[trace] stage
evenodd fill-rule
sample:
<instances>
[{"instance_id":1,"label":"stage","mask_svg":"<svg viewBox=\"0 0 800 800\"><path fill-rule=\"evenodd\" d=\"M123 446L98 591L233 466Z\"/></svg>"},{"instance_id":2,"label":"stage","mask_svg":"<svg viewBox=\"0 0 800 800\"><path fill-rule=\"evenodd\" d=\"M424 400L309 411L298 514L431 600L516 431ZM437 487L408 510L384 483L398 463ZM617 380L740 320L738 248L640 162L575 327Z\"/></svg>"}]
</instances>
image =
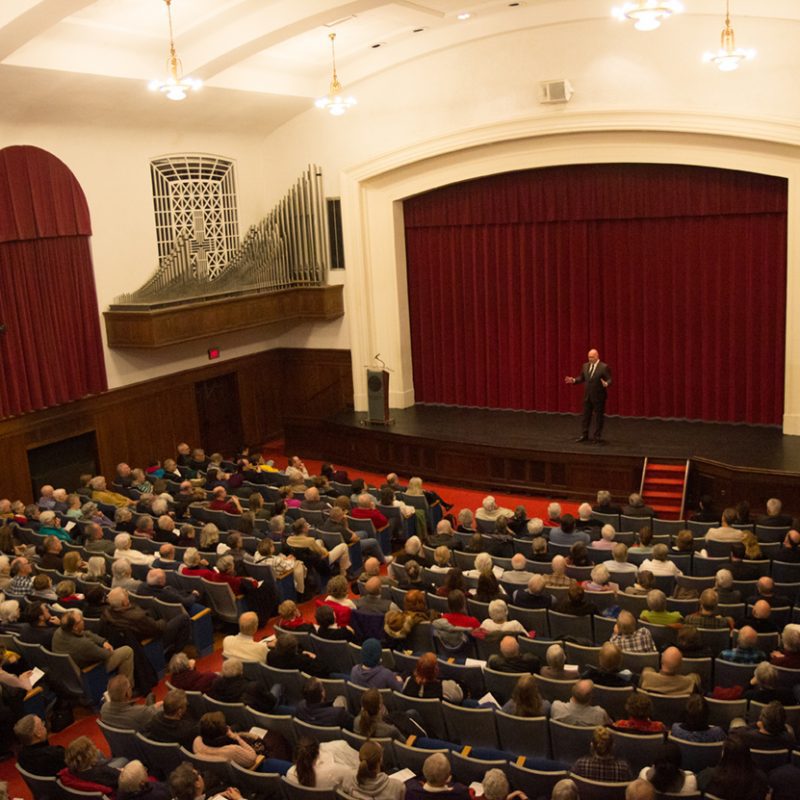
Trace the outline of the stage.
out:
<instances>
[{"instance_id":1,"label":"stage","mask_svg":"<svg viewBox=\"0 0 800 800\"><path fill-rule=\"evenodd\" d=\"M800 510L800 437L784 436L778 427L612 417L606 419L603 445L575 442L580 432L580 416L574 415L417 405L407 409L392 410L393 426L365 424L366 413L346 412L325 420L290 419L284 424L287 447L307 455L377 471L391 471L474 487L589 500L598 488L608 488L618 499L639 488L644 459L673 462L691 460L687 502L689 508L701 494L712 493L721 505L746 499L759 508L769 496L780 496L789 510Z\"/></svg>"}]
</instances>

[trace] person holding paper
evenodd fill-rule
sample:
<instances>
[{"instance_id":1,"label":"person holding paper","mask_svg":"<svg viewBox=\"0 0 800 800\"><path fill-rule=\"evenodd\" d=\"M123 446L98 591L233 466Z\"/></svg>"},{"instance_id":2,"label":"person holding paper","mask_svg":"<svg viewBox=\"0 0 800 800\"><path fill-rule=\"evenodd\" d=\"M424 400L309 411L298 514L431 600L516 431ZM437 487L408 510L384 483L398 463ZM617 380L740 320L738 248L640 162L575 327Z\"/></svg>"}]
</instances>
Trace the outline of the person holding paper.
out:
<instances>
[{"instance_id":1,"label":"person holding paper","mask_svg":"<svg viewBox=\"0 0 800 800\"><path fill-rule=\"evenodd\" d=\"M578 376L565 376L565 382L572 385L585 382L581 435L575 441L582 442L588 441L592 417L595 416L595 428L593 441L599 444L603 442L602 436L604 421L604 412L608 386L612 384L611 371L607 364L601 361L597 350L593 348L587 354L588 361L584 363Z\"/></svg>"}]
</instances>

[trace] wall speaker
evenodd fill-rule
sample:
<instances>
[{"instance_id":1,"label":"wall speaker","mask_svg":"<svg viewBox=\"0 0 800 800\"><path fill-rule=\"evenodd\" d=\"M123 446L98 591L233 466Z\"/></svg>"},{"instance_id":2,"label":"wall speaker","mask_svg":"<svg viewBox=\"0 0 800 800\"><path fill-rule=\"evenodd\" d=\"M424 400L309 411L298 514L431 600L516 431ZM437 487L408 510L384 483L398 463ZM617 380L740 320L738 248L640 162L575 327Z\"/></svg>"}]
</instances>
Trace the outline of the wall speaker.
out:
<instances>
[{"instance_id":1,"label":"wall speaker","mask_svg":"<svg viewBox=\"0 0 800 800\"><path fill-rule=\"evenodd\" d=\"M540 102L544 104L550 104L567 103L571 98L574 93L573 87L568 80L562 79L560 80L540 81Z\"/></svg>"}]
</instances>

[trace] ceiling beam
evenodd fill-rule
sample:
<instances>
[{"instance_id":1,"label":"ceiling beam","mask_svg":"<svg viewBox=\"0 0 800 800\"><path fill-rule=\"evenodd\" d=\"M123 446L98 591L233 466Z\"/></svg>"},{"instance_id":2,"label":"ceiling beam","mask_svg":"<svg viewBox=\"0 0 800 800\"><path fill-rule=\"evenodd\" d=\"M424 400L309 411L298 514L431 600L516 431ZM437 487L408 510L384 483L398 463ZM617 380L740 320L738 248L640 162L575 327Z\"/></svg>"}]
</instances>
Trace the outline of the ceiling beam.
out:
<instances>
[{"instance_id":1,"label":"ceiling beam","mask_svg":"<svg viewBox=\"0 0 800 800\"><path fill-rule=\"evenodd\" d=\"M40 0L39 3L12 20L0 29L0 62L30 41L58 23L65 18L93 4L97 0Z\"/></svg>"},{"instance_id":2,"label":"ceiling beam","mask_svg":"<svg viewBox=\"0 0 800 800\"><path fill-rule=\"evenodd\" d=\"M243 42L202 64L192 67L192 75L206 81L225 70L264 50L318 27L322 26L334 20L374 10L380 6L391 5L395 0L351 0L351 2L342 3L310 16L302 17L293 22Z\"/></svg>"}]
</instances>

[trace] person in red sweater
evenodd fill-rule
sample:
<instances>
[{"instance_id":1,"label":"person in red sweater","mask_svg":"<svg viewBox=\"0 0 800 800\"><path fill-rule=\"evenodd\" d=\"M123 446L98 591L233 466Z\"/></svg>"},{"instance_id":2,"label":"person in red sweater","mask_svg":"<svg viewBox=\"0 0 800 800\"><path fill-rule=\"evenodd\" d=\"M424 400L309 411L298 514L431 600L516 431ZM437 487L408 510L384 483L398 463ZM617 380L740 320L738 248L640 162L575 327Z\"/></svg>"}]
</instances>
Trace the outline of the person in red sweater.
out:
<instances>
[{"instance_id":1,"label":"person in red sweater","mask_svg":"<svg viewBox=\"0 0 800 800\"><path fill-rule=\"evenodd\" d=\"M231 514L242 514L242 509L237 496L228 496L226 489L222 486L218 486L213 489L213 497L208 507L213 510L221 510Z\"/></svg>"},{"instance_id":2,"label":"person in red sweater","mask_svg":"<svg viewBox=\"0 0 800 800\"><path fill-rule=\"evenodd\" d=\"M351 511L351 516L356 519L371 519L377 532L387 527L389 523L388 519L375 507L375 499L371 494L363 493L358 496L358 506Z\"/></svg>"},{"instance_id":3,"label":"person in red sweater","mask_svg":"<svg viewBox=\"0 0 800 800\"><path fill-rule=\"evenodd\" d=\"M476 629L480 627L480 621L476 618L466 614L466 598L463 592L459 590L454 590L447 596L448 607L448 611L441 616L452 625L458 627Z\"/></svg>"}]
</instances>

